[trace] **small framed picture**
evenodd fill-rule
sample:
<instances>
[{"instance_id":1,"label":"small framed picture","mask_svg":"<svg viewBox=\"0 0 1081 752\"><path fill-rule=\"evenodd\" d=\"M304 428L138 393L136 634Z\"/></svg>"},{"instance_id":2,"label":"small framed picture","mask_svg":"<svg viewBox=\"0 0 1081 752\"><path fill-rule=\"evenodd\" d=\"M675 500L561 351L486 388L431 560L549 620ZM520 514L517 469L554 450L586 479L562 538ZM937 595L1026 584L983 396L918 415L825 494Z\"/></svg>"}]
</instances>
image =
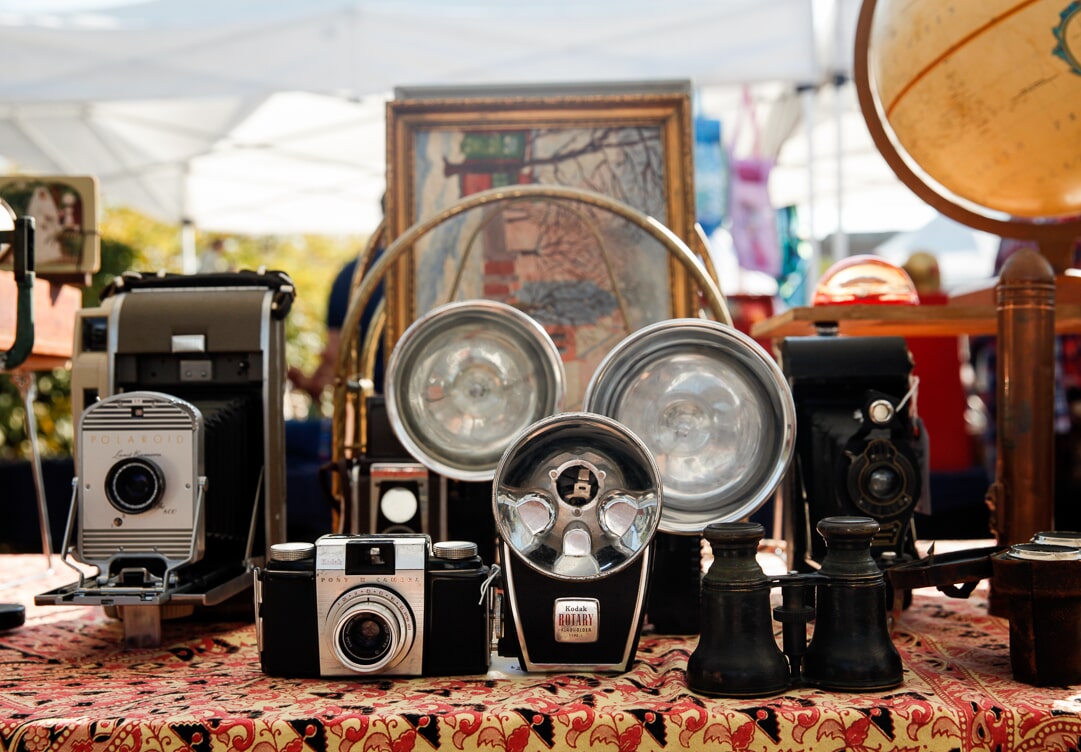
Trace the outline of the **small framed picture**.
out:
<instances>
[{"instance_id":1,"label":"small framed picture","mask_svg":"<svg viewBox=\"0 0 1081 752\"><path fill-rule=\"evenodd\" d=\"M100 241L98 233L97 206L98 192L96 178L84 176L1 176L0 181L0 197L17 216L29 216L34 218L34 270L37 276L47 278L72 278L91 275L100 268ZM0 250L0 269L12 270L13 259L9 248L5 247Z\"/></svg>"}]
</instances>

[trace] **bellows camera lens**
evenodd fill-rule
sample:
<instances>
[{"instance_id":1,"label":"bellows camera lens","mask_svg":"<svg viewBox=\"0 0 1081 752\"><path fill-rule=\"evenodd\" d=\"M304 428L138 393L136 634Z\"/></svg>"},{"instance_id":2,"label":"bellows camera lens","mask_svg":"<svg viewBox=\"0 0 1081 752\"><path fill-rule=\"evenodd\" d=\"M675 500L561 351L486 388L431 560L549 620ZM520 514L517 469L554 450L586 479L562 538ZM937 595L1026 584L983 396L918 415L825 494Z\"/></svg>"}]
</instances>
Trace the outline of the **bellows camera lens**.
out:
<instances>
[{"instance_id":1,"label":"bellows camera lens","mask_svg":"<svg viewBox=\"0 0 1081 752\"><path fill-rule=\"evenodd\" d=\"M151 461L141 458L130 458L121 461L112 467L106 478L106 494L110 503L121 512L136 514L145 512L159 502L165 491L165 479L159 467Z\"/></svg>"}]
</instances>

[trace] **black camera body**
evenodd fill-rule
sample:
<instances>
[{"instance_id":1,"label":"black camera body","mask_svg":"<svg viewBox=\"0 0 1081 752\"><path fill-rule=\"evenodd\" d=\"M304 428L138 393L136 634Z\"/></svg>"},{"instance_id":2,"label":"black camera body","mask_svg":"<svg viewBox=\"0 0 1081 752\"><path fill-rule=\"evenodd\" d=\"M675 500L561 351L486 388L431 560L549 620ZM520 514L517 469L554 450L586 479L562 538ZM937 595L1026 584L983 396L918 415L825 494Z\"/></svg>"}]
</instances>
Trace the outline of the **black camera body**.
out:
<instances>
[{"instance_id":1,"label":"black camera body","mask_svg":"<svg viewBox=\"0 0 1081 752\"><path fill-rule=\"evenodd\" d=\"M491 481L465 481L448 478L429 468L410 455L395 435L388 420L385 399L379 394L366 399L366 451L350 462L348 469L345 523L343 529L354 535L387 534L424 534L436 540L467 539L475 542L482 560L493 561L495 554L495 527L490 511Z\"/></svg>"},{"instance_id":2,"label":"black camera body","mask_svg":"<svg viewBox=\"0 0 1081 752\"><path fill-rule=\"evenodd\" d=\"M903 337L846 337L814 336L785 338L781 346L781 366L793 392L798 426L794 461L781 488L789 569L811 571L825 559L825 543L812 533L820 519L837 516L866 516L878 521L880 528L872 543L871 554L881 566L916 559L912 518L923 489L926 458L921 445L923 426L912 410L911 358Z\"/></svg>"},{"instance_id":3,"label":"black camera body","mask_svg":"<svg viewBox=\"0 0 1081 752\"><path fill-rule=\"evenodd\" d=\"M255 571L256 620L262 671L270 675L288 677L334 677L366 675L427 676L484 674L489 669L491 650L490 568L477 556L475 544L464 542L433 543L425 534L353 535L324 535L313 543L286 543L273 546L266 567Z\"/></svg>"}]
</instances>

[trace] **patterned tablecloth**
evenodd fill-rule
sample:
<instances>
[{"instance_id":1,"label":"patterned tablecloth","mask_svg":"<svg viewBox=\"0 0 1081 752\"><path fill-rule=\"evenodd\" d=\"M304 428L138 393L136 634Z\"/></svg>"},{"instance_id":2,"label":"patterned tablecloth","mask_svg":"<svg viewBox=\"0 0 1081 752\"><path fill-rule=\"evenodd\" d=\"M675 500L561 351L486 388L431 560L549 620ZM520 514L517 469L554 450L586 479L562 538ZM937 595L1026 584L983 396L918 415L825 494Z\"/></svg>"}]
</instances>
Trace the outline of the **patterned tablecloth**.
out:
<instances>
[{"instance_id":1,"label":"patterned tablecloth","mask_svg":"<svg viewBox=\"0 0 1081 752\"><path fill-rule=\"evenodd\" d=\"M45 579L32 577L45 569L43 557L0 556L0 601L28 603L27 625L0 636L0 750L41 751L234 750L248 752L340 749L358 752L450 750L657 750L676 749L759 750L1081 750L1081 688L1036 688L1012 682L1008 651L1008 624L986 614L986 602L978 593L967 601L946 599L931 591L919 591L893 633L905 666L904 685L881 696L837 694L802 688L761 700L717 700L698 697L686 688L685 668L694 640L643 636L633 669L622 675L522 675L506 669L484 677L443 679L289 680L264 677L259 668L254 626L250 623L166 622L161 648L132 650L122 647L122 627L94 607L32 607L33 595L74 579L64 566Z\"/></svg>"}]
</instances>

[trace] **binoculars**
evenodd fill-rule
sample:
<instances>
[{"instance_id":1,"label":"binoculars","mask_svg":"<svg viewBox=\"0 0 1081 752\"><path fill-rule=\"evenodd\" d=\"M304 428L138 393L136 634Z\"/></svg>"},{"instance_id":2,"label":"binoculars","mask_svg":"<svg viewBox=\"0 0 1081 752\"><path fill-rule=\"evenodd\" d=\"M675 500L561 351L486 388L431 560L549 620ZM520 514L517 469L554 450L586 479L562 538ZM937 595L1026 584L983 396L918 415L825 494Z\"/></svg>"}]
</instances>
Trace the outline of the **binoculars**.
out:
<instances>
[{"instance_id":1,"label":"binoculars","mask_svg":"<svg viewBox=\"0 0 1081 752\"><path fill-rule=\"evenodd\" d=\"M868 517L824 517L816 527L826 543L826 553L820 571L767 577L754 557L765 530L761 524L748 522L714 523L703 531L713 550L714 562L703 580L701 637L687 664L688 687L698 694L721 697L756 697L778 693L795 686L807 685L834 691L865 692L884 690L900 685L904 676L901 659L889 636L886 582L881 570L872 557L871 545L880 523ZM771 588L781 587L782 604L770 611ZM772 618L781 623L782 645L776 643ZM816 621L811 641L807 642L807 622Z\"/></svg>"}]
</instances>

